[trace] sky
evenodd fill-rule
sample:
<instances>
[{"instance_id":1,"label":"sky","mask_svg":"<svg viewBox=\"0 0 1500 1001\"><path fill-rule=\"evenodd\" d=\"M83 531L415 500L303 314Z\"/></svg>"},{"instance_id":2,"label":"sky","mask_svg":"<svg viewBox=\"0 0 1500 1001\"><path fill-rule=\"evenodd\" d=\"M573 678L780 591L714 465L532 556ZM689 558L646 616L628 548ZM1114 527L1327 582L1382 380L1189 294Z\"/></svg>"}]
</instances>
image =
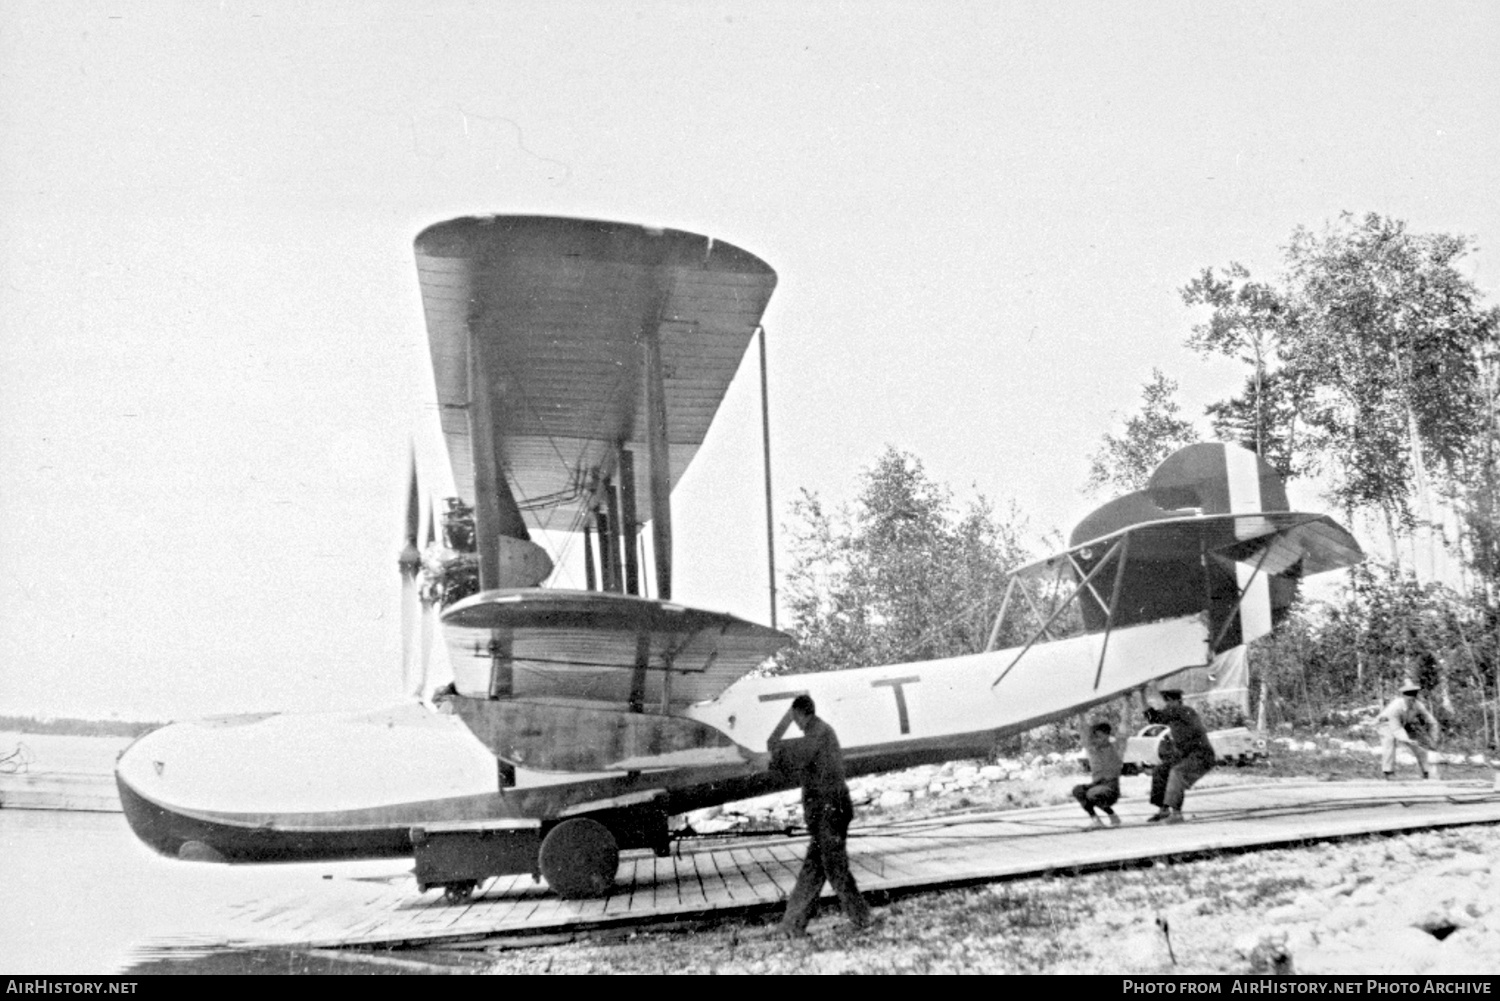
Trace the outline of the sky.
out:
<instances>
[{"instance_id":1,"label":"sky","mask_svg":"<svg viewBox=\"0 0 1500 1001\"><path fill-rule=\"evenodd\" d=\"M977 495L1020 509L1037 537L1069 527L1101 500L1082 494L1090 454L1135 406L1155 367L1177 380L1187 415L1238 390L1242 370L1183 347L1197 316L1177 291L1202 268L1237 261L1269 279L1295 226L1318 228L1344 211L1393 215L1417 231L1468 234L1481 248L1464 265L1492 304L1500 290L1500 6L1490 2L928 3L237 2L4 0L0 23L0 712L153 720L242 711L334 709L392 698L400 678L399 551L409 449L415 444L428 485L444 480L411 241L426 225L466 214L517 213L599 218L696 231L750 250L780 274L766 316L773 482L778 538L801 489L840 503L888 445L908 451L963 504ZM758 375L753 349L674 500L677 600L768 620Z\"/></svg>"}]
</instances>

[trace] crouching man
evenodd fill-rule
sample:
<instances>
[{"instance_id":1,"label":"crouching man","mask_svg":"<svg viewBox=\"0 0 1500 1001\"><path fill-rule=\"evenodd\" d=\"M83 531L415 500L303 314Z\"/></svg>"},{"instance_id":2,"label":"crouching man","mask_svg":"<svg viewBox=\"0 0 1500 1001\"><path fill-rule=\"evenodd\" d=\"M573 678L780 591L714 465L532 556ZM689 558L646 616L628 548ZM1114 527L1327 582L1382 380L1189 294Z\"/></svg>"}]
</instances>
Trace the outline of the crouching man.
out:
<instances>
[{"instance_id":1,"label":"crouching man","mask_svg":"<svg viewBox=\"0 0 1500 1001\"><path fill-rule=\"evenodd\" d=\"M1163 755L1163 761L1153 770L1151 802L1158 807L1158 812L1147 821L1175 824L1183 821L1182 809L1186 791L1215 766L1216 756L1206 728L1198 714L1183 703L1181 689L1165 689L1160 692L1164 705L1159 709L1148 711L1148 719L1169 726L1171 752Z\"/></svg>"},{"instance_id":2,"label":"crouching man","mask_svg":"<svg viewBox=\"0 0 1500 1001\"><path fill-rule=\"evenodd\" d=\"M1072 793L1092 820L1087 830L1102 828L1105 823L1095 811L1100 810L1106 815L1110 826L1120 826L1120 820L1112 808L1120 797L1120 777L1123 767L1123 741L1118 741L1113 737L1111 723L1097 721L1084 735L1083 746L1090 765L1090 782L1074 786Z\"/></svg>"},{"instance_id":3,"label":"crouching man","mask_svg":"<svg viewBox=\"0 0 1500 1001\"><path fill-rule=\"evenodd\" d=\"M1377 730L1381 737L1381 766L1384 779L1394 779L1397 745L1407 747L1415 759L1423 779L1429 778L1428 751L1436 745L1439 732L1438 721L1418 696L1422 688L1415 682L1407 679L1401 686L1401 694L1392 700L1376 718Z\"/></svg>"}]
</instances>

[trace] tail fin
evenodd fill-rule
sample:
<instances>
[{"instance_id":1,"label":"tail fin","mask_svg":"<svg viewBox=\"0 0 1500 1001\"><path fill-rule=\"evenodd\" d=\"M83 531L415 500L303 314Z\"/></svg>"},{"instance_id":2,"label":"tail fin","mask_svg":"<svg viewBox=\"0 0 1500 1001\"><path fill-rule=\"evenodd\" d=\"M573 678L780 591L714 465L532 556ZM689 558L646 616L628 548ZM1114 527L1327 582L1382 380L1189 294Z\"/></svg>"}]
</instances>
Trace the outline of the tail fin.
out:
<instances>
[{"instance_id":1,"label":"tail fin","mask_svg":"<svg viewBox=\"0 0 1500 1001\"><path fill-rule=\"evenodd\" d=\"M1271 538L1288 536L1316 516L1291 515L1281 477L1258 456L1234 445L1203 443L1185 447L1166 458L1153 473L1144 489L1102 505L1079 523L1069 540L1085 568L1103 556L1106 548L1088 543L1125 533L1132 537L1112 623L1119 626L1207 610L1215 653L1268 634L1294 603L1304 568L1300 536L1291 548L1294 557L1267 561ZM1110 614L1087 601L1082 605L1087 628L1103 629ZM1343 530L1328 523L1344 551L1358 558L1358 546ZM1286 547L1274 551L1283 558Z\"/></svg>"},{"instance_id":2,"label":"tail fin","mask_svg":"<svg viewBox=\"0 0 1500 1001\"><path fill-rule=\"evenodd\" d=\"M1280 476L1262 459L1253 453L1237 446L1219 443L1199 443L1182 448L1161 462L1148 481L1145 492L1160 507L1166 509L1198 508L1202 514L1240 513L1289 510L1285 486Z\"/></svg>"},{"instance_id":3,"label":"tail fin","mask_svg":"<svg viewBox=\"0 0 1500 1001\"><path fill-rule=\"evenodd\" d=\"M1239 514L1290 510L1283 479L1259 456L1241 447L1219 443L1200 443L1182 448L1164 460L1150 478L1146 490L1161 507L1197 507L1205 514ZM1298 587L1297 577L1279 582L1279 602L1272 597L1273 578L1255 572L1255 568L1239 562L1234 564L1236 589L1242 594L1238 601L1240 643L1245 643L1271 632L1274 624L1294 601ZM1233 612L1231 607L1220 608L1220 618Z\"/></svg>"}]
</instances>

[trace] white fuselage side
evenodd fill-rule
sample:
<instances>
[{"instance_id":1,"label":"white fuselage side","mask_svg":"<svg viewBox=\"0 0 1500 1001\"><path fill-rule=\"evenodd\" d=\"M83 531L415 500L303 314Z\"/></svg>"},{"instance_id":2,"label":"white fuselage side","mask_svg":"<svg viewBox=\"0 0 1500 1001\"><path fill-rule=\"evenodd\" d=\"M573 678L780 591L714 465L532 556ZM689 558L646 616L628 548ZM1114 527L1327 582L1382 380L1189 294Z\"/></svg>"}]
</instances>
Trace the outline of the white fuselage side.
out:
<instances>
[{"instance_id":1,"label":"white fuselage side","mask_svg":"<svg viewBox=\"0 0 1500 1001\"><path fill-rule=\"evenodd\" d=\"M689 707L686 715L719 729L751 752L765 752L767 737L788 710L790 698L804 692L814 697L819 715L834 725L845 753L857 753L862 748L887 748L907 742L940 743L945 739L1056 718L1187 667L1208 663L1208 628L1204 615L1195 615L1034 645L1016 661L1019 650L1010 649L932 661L820 673L741 679L715 699Z\"/></svg>"}]
</instances>

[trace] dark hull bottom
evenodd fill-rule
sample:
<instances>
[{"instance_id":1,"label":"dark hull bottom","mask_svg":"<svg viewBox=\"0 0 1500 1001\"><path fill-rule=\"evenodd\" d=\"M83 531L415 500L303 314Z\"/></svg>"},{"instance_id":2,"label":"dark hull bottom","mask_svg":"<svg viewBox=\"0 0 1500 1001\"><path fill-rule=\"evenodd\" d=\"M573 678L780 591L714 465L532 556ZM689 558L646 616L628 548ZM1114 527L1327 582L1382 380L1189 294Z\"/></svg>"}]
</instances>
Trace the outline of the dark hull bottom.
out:
<instances>
[{"instance_id":1,"label":"dark hull bottom","mask_svg":"<svg viewBox=\"0 0 1500 1001\"><path fill-rule=\"evenodd\" d=\"M117 777L117 785L125 817L135 834L154 850L168 857L236 863L263 863L409 857L414 854L409 823L398 826L325 827L301 830L217 822L175 812L145 798ZM850 777L973 756L983 758L991 749L997 733L987 732L935 741L930 746L875 749L846 758L846 772ZM665 811L671 815L791 788L787 782L770 773L759 772L684 783L673 787L667 778ZM567 804L565 799L548 805L549 794L538 788L525 798L537 800L521 813L542 818L556 815L555 807ZM599 790L599 795L617 795L650 783L636 777L628 783Z\"/></svg>"},{"instance_id":2,"label":"dark hull bottom","mask_svg":"<svg viewBox=\"0 0 1500 1001\"><path fill-rule=\"evenodd\" d=\"M262 827L250 828L185 816L148 801L117 777L117 785L125 817L136 836L160 854L174 858L212 857L215 853L227 862L284 862L344 860L412 856L413 851L408 827L340 830L290 831ZM202 853L200 845L211 851Z\"/></svg>"}]
</instances>

